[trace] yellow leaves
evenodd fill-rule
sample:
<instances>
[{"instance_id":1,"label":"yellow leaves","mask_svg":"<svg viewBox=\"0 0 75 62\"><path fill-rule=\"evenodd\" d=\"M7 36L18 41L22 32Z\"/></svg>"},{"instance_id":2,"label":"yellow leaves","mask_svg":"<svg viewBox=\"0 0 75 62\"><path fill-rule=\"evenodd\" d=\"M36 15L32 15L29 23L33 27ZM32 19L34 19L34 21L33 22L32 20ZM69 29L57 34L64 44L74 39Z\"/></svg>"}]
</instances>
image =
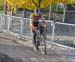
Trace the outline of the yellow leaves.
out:
<instances>
[{"instance_id":1,"label":"yellow leaves","mask_svg":"<svg viewBox=\"0 0 75 62\"><path fill-rule=\"evenodd\" d=\"M52 0L42 0L40 7L40 8L44 8L51 4L52 2Z\"/></svg>"},{"instance_id":2,"label":"yellow leaves","mask_svg":"<svg viewBox=\"0 0 75 62\"><path fill-rule=\"evenodd\" d=\"M15 0L6 0L9 5L15 6L16 4L15 5Z\"/></svg>"},{"instance_id":3,"label":"yellow leaves","mask_svg":"<svg viewBox=\"0 0 75 62\"><path fill-rule=\"evenodd\" d=\"M30 9L31 10L36 8L35 4L32 3L32 0L27 0L22 3L24 4L18 5L18 7Z\"/></svg>"},{"instance_id":4,"label":"yellow leaves","mask_svg":"<svg viewBox=\"0 0 75 62\"><path fill-rule=\"evenodd\" d=\"M38 8L39 2L40 0L7 0L8 4L13 5L11 6L16 6L24 8L31 9L31 10L36 8L37 6ZM40 8L44 8L50 4L51 4L53 0L41 0L40 6Z\"/></svg>"},{"instance_id":5,"label":"yellow leaves","mask_svg":"<svg viewBox=\"0 0 75 62\"><path fill-rule=\"evenodd\" d=\"M6 0L9 5L13 6L17 6L21 4L23 4L23 0Z\"/></svg>"},{"instance_id":6,"label":"yellow leaves","mask_svg":"<svg viewBox=\"0 0 75 62\"><path fill-rule=\"evenodd\" d=\"M70 4L68 3L72 4L75 3L75 0L7 0L8 4L9 4L13 6L21 7L22 8L26 8L32 10L38 7L43 8L44 8L51 4L61 3L66 4ZM40 2L40 3L39 4L39 2Z\"/></svg>"},{"instance_id":7,"label":"yellow leaves","mask_svg":"<svg viewBox=\"0 0 75 62\"><path fill-rule=\"evenodd\" d=\"M69 4L75 4L75 0L57 0L56 2L58 3Z\"/></svg>"},{"instance_id":8,"label":"yellow leaves","mask_svg":"<svg viewBox=\"0 0 75 62\"><path fill-rule=\"evenodd\" d=\"M75 0L68 0L68 3L73 4L75 4Z\"/></svg>"},{"instance_id":9,"label":"yellow leaves","mask_svg":"<svg viewBox=\"0 0 75 62\"><path fill-rule=\"evenodd\" d=\"M65 0L58 0L55 2L60 3L65 3L67 1Z\"/></svg>"},{"instance_id":10,"label":"yellow leaves","mask_svg":"<svg viewBox=\"0 0 75 62\"><path fill-rule=\"evenodd\" d=\"M0 0L0 5L1 7L4 3L4 0Z\"/></svg>"}]
</instances>

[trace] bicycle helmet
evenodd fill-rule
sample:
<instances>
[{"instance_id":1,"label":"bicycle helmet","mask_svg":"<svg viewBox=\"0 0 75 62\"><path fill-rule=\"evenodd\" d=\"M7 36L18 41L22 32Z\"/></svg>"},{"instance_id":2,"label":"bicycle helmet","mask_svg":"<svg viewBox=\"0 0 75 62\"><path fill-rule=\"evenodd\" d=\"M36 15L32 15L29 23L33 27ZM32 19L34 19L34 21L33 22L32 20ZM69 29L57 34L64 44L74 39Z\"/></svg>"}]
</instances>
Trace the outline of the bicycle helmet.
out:
<instances>
[{"instance_id":1,"label":"bicycle helmet","mask_svg":"<svg viewBox=\"0 0 75 62\"><path fill-rule=\"evenodd\" d=\"M34 11L35 14L39 14L40 13L40 9L38 8L37 7Z\"/></svg>"}]
</instances>

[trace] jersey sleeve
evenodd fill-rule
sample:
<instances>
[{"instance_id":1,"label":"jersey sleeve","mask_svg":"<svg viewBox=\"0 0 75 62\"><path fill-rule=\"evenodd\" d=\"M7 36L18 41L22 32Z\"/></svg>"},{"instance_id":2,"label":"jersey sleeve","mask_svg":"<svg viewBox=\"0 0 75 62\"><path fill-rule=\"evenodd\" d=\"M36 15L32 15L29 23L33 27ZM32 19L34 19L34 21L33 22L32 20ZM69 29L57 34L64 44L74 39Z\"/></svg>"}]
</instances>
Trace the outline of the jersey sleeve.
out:
<instances>
[{"instance_id":1,"label":"jersey sleeve","mask_svg":"<svg viewBox=\"0 0 75 62\"><path fill-rule=\"evenodd\" d=\"M34 16L33 12L30 16L30 29L33 30L33 14Z\"/></svg>"},{"instance_id":2,"label":"jersey sleeve","mask_svg":"<svg viewBox=\"0 0 75 62\"><path fill-rule=\"evenodd\" d=\"M30 19L33 19L34 15L33 12L30 16Z\"/></svg>"}]
</instances>

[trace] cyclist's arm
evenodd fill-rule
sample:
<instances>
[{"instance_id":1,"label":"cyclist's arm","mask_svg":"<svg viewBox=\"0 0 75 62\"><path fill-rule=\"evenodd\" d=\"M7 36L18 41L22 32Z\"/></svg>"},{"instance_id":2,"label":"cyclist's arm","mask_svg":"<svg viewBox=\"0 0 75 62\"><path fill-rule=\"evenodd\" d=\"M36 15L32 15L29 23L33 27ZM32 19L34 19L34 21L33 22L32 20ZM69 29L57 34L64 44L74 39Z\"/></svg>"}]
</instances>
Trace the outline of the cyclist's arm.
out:
<instances>
[{"instance_id":1,"label":"cyclist's arm","mask_svg":"<svg viewBox=\"0 0 75 62\"><path fill-rule=\"evenodd\" d=\"M33 14L31 14L30 17L30 28L32 31L34 27L33 24Z\"/></svg>"},{"instance_id":2,"label":"cyclist's arm","mask_svg":"<svg viewBox=\"0 0 75 62\"><path fill-rule=\"evenodd\" d=\"M47 33L47 29L48 29L45 21L47 21L43 18L45 17L42 17L43 22L45 29L46 27L46 31Z\"/></svg>"},{"instance_id":3,"label":"cyclist's arm","mask_svg":"<svg viewBox=\"0 0 75 62\"><path fill-rule=\"evenodd\" d=\"M30 28L32 31L34 27L33 24L32 20L30 20Z\"/></svg>"},{"instance_id":4,"label":"cyclist's arm","mask_svg":"<svg viewBox=\"0 0 75 62\"><path fill-rule=\"evenodd\" d=\"M46 28L46 24L44 16L42 16L43 23L45 28Z\"/></svg>"}]
</instances>

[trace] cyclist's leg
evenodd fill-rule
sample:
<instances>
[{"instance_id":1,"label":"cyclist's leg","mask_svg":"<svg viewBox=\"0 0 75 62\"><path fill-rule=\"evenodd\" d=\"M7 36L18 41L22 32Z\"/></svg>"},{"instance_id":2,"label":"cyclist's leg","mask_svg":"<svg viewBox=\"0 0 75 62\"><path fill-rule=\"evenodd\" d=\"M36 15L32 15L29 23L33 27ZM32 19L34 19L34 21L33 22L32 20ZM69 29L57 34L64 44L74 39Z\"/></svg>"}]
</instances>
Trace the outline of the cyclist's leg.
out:
<instances>
[{"instance_id":1,"label":"cyclist's leg","mask_svg":"<svg viewBox=\"0 0 75 62\"><path fill-rule=\"evenodd\" d=\"M39 50L38 49L36 43L36 32L33 31L33 46L35 51Z\"/></svg>"},{"instance_id":2,"label":"cyclist's leg","mask_svg":"<svg viewBox=\"0 0 75 62\"><path fill-rule=\"evenodd\" d=\"M40 26L39 31L40 32L40 38L41 38L41 36L43 34L43 29L42 26ZM40 41L38 42L38 45L40 45ZM40 40L42 40L40 39Z\"/></svg>"},{"instance_id":3,"label":"cyclist's leg","mask_svg":"<svg viewBox=\"0 0 75 62\"><path fill-rule=\"evenodd\" d=\"M34 30L33 32L33 41L34 47L36 44L36 34Z\"/></svg>"},{"instance_id":4,"label":"cyclist's leg","mask_svg":"<svg viewBox=\"0 0 75 62\"><path fill-rule=\"evenodd\" d=\"M43 34L45 41L47 37L47 35L46 28L44 28L43 30Z\"/></svg>"},{"instance_id":5,"label":"cyclist's leg","mask_svg":"<svg viewBox=\"0 0 75 62\"><path fill-rule=\"evenodd\" d=\"M41 33L42 37L42 44L43 48L41 48L41 50L42 54L46 54L46 41L45 43L46 37L46 32L44 26L43 29Z\"/></svg>"}]
</instances>

